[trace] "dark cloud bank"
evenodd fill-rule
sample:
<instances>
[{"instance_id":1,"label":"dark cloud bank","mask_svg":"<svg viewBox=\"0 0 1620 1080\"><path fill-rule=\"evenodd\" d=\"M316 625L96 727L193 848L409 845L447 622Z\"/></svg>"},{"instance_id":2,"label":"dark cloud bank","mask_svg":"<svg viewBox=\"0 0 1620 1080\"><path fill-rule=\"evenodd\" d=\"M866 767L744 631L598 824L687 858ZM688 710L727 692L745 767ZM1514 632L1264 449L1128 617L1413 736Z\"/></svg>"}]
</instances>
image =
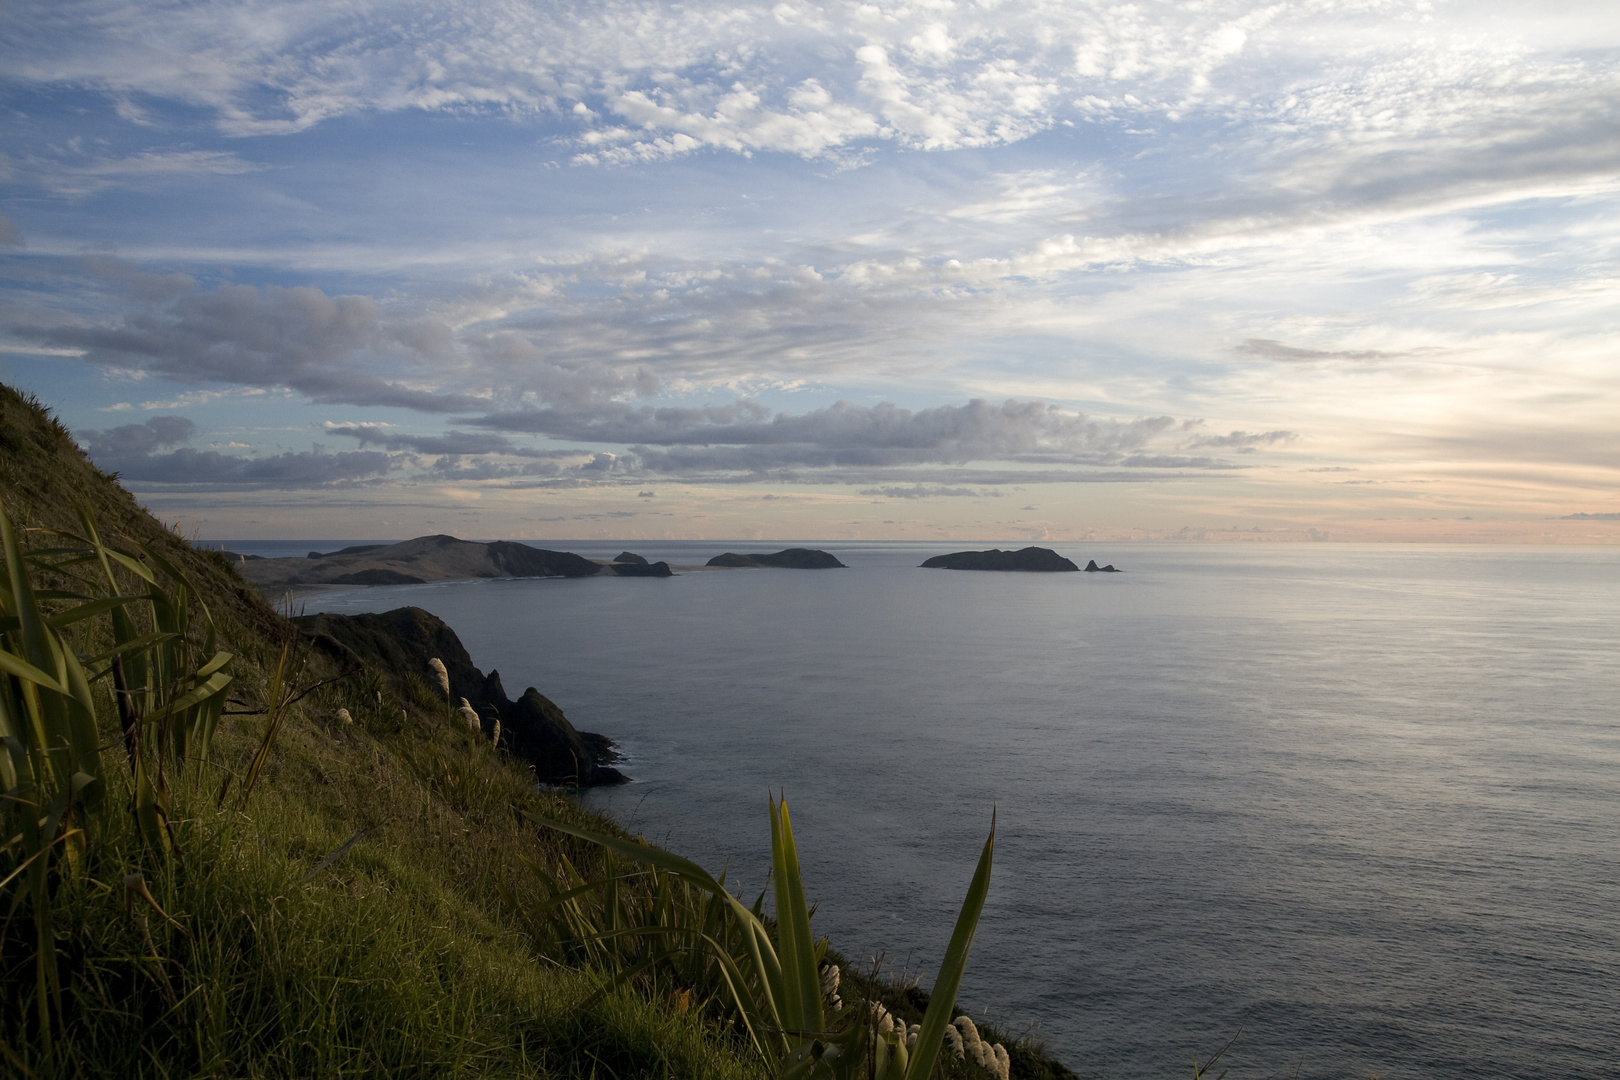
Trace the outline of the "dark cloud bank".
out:
<instances>
[{"instance_id":1,"label":"dark cloud bank","mask_svg":"<svg viewBox=\"0 0 1620 1080\"><path fill-rule=\"evenodd\" d=\"M555 362L544 330L457 331L429 317L389 318L370 296L332 296L312 287L226 285L203 292L185 275L150 275L116 260L97 258L84 263L92 273L117 285L136 306L105 325L11 325L11 333L55 347L76 349L94 365L150 372L182 383L293 390L316 402L362 407L388 406L447 417L458 430L423 435L365 422L326 429L324 435L356 440L358 450L331 453L322 447L254 458L183 446L197 433L192 421L175 415L82 435L96 463L133 481L152 483L300 487L378 482L390 476L527 484L627 482L652 479L746 482L753 480L892 485L882 495L911 498L959 494L935 485L1140 479L1187 470L1225 470L1243 467L1217 454L1247 454L1297 438L1288 431L1201 434L1197 423L1158 415L1130 420L1098 419L1041 402L973 400L918 410L843 402L798 414L774 411L748 399L698 407L635 406L626 399L657 392L657 380L637 361L615 365L598 357ZM585 446L537 448L524 444L535 435Z\"/></svg>"}]
</instances>

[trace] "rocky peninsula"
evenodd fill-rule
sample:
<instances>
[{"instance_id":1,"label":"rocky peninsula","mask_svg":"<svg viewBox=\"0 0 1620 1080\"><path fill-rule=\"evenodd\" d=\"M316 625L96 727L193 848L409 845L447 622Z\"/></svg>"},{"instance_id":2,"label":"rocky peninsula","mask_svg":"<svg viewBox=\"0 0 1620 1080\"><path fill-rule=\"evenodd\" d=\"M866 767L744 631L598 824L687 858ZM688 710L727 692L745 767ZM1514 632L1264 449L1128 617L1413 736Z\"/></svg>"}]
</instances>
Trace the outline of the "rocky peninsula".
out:
<instances>
[{"instance_id":1,"label":"rocky peninsula","mask_svg":"<svg viewBox=\"0 0 1620 1080\"><path fill-rule=\"evenodd\" d=\"M1079 572L1079 567L1050 549L1032 546L1014 551L994 549L983 551L966 551L932 557L919 564L923 568L937 568L957 570L1022 571L1047 572Z\"/></svg>"},{"instance_id":2,"label":"rocky peninsula","mask_svg":"<svg viewBox=\"0 0 1620 1080\"><path fill-rule=\"evenodd\" d=\"M619 576L671 576L669 564L616 560L611 563L596 562L573 553L541 549L510 541L478 543L439 533L388 545L361 545L329 553L310 552L305 558L258 558L228 554L242 577L263 591L329 585L391 585L487 578Z\"/></svg>"},{"instance_id":3,"label":"rocky peninsula","mask_svg":"<svg viewBox=\"0 0 1620 1080\"><path fill-rule=\"evenodd\" d=\"M547 784L581 786L624 783L629 779L610 765L619 759L612 741L604 735L576 730L557 705L530 686L516 702L509 700L496 670L486 676L476 667L451 626L419 607L403 607L386 612L351 615L321 613L292 620L317 648L357 671L369 668L382 674L402 696L434 690L433 659L443 663L449 691L438 690L451 707L463 703L476 714L481 731L533 767L537 779Z\"/></svg>"}]
</instances>

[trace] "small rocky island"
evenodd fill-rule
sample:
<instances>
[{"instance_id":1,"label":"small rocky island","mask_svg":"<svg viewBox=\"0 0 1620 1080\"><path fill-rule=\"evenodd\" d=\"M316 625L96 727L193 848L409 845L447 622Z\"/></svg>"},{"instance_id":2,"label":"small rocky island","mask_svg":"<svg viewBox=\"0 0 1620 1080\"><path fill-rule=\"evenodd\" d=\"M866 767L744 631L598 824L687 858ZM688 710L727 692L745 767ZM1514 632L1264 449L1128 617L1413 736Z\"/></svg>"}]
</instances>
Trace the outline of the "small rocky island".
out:
<instances>
[{"instance_id":1,"label":"small rocky island","mask_svg":"<svg viewBox=\"0 0 1620 1080\"><path fill-rule=\"evenodd\" d=\"M1085 568L1085 572L1099 572L1114 573L1123 572L1118 570L1111 564L1099 567L1095 560L1090 560Z\"/></svg>"},{"instance_id":2,"label":"small rocky island","mask_svg":"<svg viewBox=\"0 0 1620 1080\"><path fill-rule=\"evenodd\" d=\"M938 568L958 570L1019 571L1048 572L1079 572L1079 567L1050 549L1032 546L1014 551L995 549L984 551L966 551L932 557L920 564L922 568Z\"/></svg>"},{"instance_id":3,"label":"small rocky island","mask_svg":"<svg viewBox=\"0 0 1620 1080\"><path fill-rule=\"evenodd\" d=\"M645 557L626 551L620 553L605 569L618 576L635 577L669 577L673 572L666 561L650 562Z\"/></svg>"},{"instance_id":4,"label":"small rocky island","mask_svg":"<svg viewBox=\"0 0 1620 1080\"><path fill-rule=\"evenodd\" d=\"M454 631L444 621L418 607L403 607L386 612L351 615L328 613L299 617L293 620L316 648L358 671L369 665L394 684L395 693L410 698L412 681L453 706L464 704L475 716L482 732L531 765L539 782L557 785L588 786L625 783L628 778L611 765L619 758L612 741L603 735L576 730L557 705L530 686L515 703L509 699L495 670L486 677L475 665ZM437 677L430 662L436 658L443 665L449 692L433 685Z\"/></svg>"},{"instance_id":5,"label":"small rocky island","mask_svg":"<svg viewBox=\"0 0 1620 1080\"><path fill-rule=\"evenodd\" d=\"M304 558L249 558L237 556L237 569L241 576L262 591L324 585L395 585L484 578L556 577L582 577L603 574L623 576L669 576L672 572L666 562L651 563L619 560L606 564L571 553L541 549L510 541L479 543L441 534L385 545L361 545L327 553L311 552Z\"/></svg>"},{"instance_id":6,"label":"small rocky island","mask_svg":"<svg viewBox=\"0 0 1620 1080\"><path fill-rule=\"evenodd\" d=\"M741 554L730 552L724 553L709 560L706 566L720 568L762 568L817 569L846 568L844 564L831 554L821 550L802 548L791 548L770 554L761 553Z\"/></svg>"}]
</instances>

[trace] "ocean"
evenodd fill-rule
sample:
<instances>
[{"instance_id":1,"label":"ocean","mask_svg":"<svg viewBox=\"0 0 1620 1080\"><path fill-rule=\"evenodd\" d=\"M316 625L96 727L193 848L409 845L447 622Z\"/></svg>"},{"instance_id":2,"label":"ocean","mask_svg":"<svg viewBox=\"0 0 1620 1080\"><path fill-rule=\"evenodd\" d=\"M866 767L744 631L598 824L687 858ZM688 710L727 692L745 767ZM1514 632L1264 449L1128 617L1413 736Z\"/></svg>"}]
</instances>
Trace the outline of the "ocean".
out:
<instances>
[{"instance_id":1,"label":"ocean","mask_svg":"<svg viewBox=\"0 0 1620 1080\"><path fill-rule=\"evenodd\" d=\"M1039 1039L1084 1077L1183 1076L1242 1030L1225 1060L1234 1077L1569 1077L1610 1075L1620 1049L1620 554L1616 549L1235 544L1052 544L1062 555L1120 566L1122 574L1006 574L917 569L925 556L976 545L826 544L850 569L693 572L666 579L507 580L338 590L304 597L308 609L353 612L419 604L451 623L481 669L498 668L511 695L536 685L579 726L617 739L635 784L581 796L657 842L740 879L750 898L765 882L768 792L787 794L819 930L850 958L930 981L994 813L998 839L993 883L959 1001L973 1014ZM776 550L758 542L533 542L601 558L629 549L681 565L727 550ZM300 542L289 551L332 550L343 543Z\"/></svg>"}]
</instances>

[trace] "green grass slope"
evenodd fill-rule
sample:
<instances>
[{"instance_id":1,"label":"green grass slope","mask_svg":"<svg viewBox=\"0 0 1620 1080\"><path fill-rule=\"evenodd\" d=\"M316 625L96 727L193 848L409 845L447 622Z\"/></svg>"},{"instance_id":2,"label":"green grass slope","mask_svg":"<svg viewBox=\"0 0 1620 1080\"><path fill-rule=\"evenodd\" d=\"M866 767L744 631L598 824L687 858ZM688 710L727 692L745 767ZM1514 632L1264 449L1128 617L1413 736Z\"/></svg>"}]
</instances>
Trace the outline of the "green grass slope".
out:
<instances>
[{"instance_id":1,"label":"green grass slope","mask_svg":"<svg viewBox=\"0 0 1620 1080\"><path fill-rule=\"evenodd\" d=\"M233 711L223 718L210 759L173 780L177 857L166 861L147 849L133 823L110 690L95 686L110 785L100 810L89 817L82 874L59 876L53 899L62 988L60 1020L49 1052L34 1016L31 934L9 891L0 891L0 977L0 1074L41 1077L744 1077L762 1072L726 1031L679 1004L626 989L598 996L604 977L560 964L533 915L547 894L542 880L564 852L586 867L595 853L536 835L524 811L611 829L563 795L544 792L447 709L399 696L377 672L363 673L318 688L287 709L262 776L244 804L240 782L265 733L264 707L284 643L293 642L294 685L308 688L338 674L332 661L302 646L294 630L220 559L193 550L90 464L39 404L0 386L0 498L18 526L76 528L75 505L89 505L109 542L141 541L180 565L212 612L234 660ZM26 543L41 548L56 541L35 530Z\"/></svg>"}]
</instances>

